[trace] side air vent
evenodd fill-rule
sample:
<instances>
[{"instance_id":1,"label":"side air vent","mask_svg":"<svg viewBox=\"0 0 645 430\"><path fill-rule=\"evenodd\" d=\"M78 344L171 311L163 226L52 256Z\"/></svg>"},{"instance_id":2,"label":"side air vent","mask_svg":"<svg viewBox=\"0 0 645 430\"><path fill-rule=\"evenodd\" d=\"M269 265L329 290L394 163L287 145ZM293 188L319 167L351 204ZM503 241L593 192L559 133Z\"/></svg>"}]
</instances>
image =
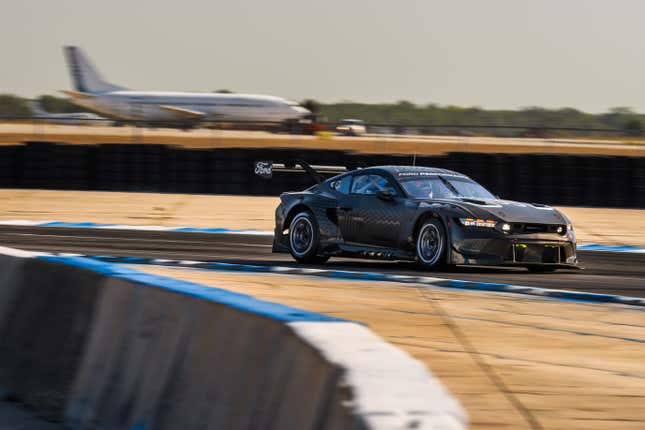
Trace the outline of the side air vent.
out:
<instances>
[{"instance_id":1,"label":"side air vent","mask_svg":"<svg viewBox=\"0 0 645 430\"><path fill-rule=\"evenodd\" d=\"M326 211L326 215L327 217L333 224L338 225L338 222L337 209L333 208L327 208Z\"/></svg>"},{"instance_id":2,"label":"side air vent","mask_svg":"<svg viewBox=\"0 0 645 430\"><path fill-rule=\"evenodd\" d=\"M481 200L474 199L468 198L462 198L461 200L465 202L480 205L486 205L486 202Z\"/></svg>"}]
</instances>

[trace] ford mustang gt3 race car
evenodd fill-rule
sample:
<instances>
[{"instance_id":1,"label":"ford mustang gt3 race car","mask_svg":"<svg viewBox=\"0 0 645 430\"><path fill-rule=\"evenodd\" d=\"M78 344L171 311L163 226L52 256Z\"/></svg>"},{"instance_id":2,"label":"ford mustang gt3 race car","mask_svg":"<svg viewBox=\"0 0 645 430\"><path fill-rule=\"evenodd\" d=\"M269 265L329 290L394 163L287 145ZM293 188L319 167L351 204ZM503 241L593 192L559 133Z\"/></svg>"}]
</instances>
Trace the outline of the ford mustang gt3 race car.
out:
<instances>
[{"instance_id":1,"label":"ford mustang gt3 race car","mask_svg":"<svg viewBox=\"0 0 645 430\"><path fill-rule=\"evenodd\" d=\"M321 263L334 256L416 261L426 269L448 265L503 265L522 266L534 271L550 271L560 268L572 268L577 266L575 233L569 219L556 209L542 204L502 200L465 175L444 169L402 166L381 166L356 170L327 179L304 191L283 193L275 214L274 252L289 252L298 262Z\"/></svg>"}]
</instances>

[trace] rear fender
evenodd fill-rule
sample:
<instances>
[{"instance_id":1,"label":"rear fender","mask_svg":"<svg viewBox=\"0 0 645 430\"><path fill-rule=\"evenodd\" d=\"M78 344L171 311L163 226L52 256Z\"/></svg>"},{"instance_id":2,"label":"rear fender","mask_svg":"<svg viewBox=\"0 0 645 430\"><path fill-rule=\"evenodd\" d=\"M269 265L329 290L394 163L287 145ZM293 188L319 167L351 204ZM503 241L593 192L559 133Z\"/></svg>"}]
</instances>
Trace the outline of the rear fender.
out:
<instances>
[{"instance_id":1,"label":"rear fender","mask_svg":"<svg viewBox=\"0 0 645 430\"><path fill-rule=\"evenodd\" d=\"M314 212L310 207L305 204L301 202L294 202L290 208L288 209L287 214L281 227L280 231L283 232L288 229L294 217L299 213L303 211L308 211L313 213Z\"/></svg>"},{"instance_id":2,"label":"rear fender","mask_svg":"<svg viewBox=\"0 0 645 430\"><path fill-rule=\"evenodd\" d=\"M339 231L336 213L337 210L335 201L325 198L316 198L305 201L299 199L291 203L285 211L286 215L280 229L276 229L276 238L273 240L285 244L288 236L283 233L288 229L293 218L299 213L306 210L312 213L318 225L320 244L321 249L326 249L330 246L335 246L340 236Z\"/></svg>"}]
</instances>

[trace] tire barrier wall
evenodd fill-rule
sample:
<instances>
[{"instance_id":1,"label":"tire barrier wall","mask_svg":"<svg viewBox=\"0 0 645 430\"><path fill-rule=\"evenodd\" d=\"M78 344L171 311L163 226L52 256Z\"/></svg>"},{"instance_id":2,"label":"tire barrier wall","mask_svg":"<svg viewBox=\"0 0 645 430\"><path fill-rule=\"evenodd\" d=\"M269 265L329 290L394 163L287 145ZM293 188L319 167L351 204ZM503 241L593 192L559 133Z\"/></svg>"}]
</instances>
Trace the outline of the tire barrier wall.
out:
<instances>
[{"instance_id":1,"label":"tire barrier wall","mask_svg":"<svg viewBox=\"0 0 645 430\"><path fill-rule=\"evenodd\" d=\"M253 173L253 162L260 160L269 160L279 164L301 158L312 164L344 166L351 167L392 164L413 164L413 156L362 154L333 150L263 149L201 149L149 144L70 145L41 142L32 142L19 146L0 146L0 187L56 189L255 195L278 195L282 192L303 189L313 184L306 174L275 172L272 179L263 179ZM465 173L506 199L562 205L645 208L645 157L568 155L456 153L440 156L417 156L415 164L447 168Z\"/></svg>"},{"instance_id":2,"label":"tire barrier wall","mask_svg":"<svg viewBox=\"0 0 645 430\"><path fill-rule=\"evenodd\" d=\"M29 253L4 248L0 250L0 391L23 402L51 420L61 421L73 429L252 429L464 429L466 418L460 406L418 361L384 341L359 324L259 300L246 295L146 274L118 265L81 258Z\"/></svg>"}]
</instances>

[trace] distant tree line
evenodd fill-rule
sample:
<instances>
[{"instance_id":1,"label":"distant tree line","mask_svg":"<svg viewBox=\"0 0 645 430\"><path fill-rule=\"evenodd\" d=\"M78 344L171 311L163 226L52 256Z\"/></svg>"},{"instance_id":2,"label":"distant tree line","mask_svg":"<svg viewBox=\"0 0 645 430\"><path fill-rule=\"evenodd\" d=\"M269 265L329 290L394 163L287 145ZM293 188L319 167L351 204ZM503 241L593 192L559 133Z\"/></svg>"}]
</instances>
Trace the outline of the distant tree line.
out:
<instances>
[{"instance_id":1,"label":"distant tree line","mask_svg":"<svg viewBox=\"0 0 645 430\"><path fill-rule=\"evenodd\" d=\"M520 128L524 127L531 132L544 133L554 135L601 135L606 134L636 136L642 136L645 123L645 115L634 112L630 108L620 107L610 109L607 113L593 114L580 111L572 108L550 109L532 107L515 110L487 110L475 107L439 106L434 104L418 105L405 101L389 104L371 104L348 102L318 105L318 114L325 117L332 122L345 118L355 118L364 120L367 124L395 124L403 126L428 126L430 132L442 131L471 132L478 134L503 135L514 135L526 133L526 130L510 129L503 130L504 126ZM593 130L617 130L618 133L589 132ZM500 126L500 129L476 128L479 126ZM548 129L571 129L570 130L554 131ZM454 126L443 130L441 126ZM581 129L587 131L576 131L572 129Z\"/></svg>"},{"instance_id":2,"label":"distant tree line","mask_svg":"<svg viewBox=\"0 0 645 430\"><path fill-rule=\"evenodd\" d=\"M31 100L13 95L9 94L0 94L0 116L19 117L29 116L34 114L30 105ZM42 110L52 113L90 112L92 111L74 104L70 99L66 98L49 95L43 95L34 100L38 104Z\"/></svg>"},{"instance_id":3,"label":"distant tree line","mask_svg":"<svg viewBox=\"0 0 645 430\"><path fill-rule=\"evenodd\" d=\"M346 102L325 104L310 99L302 101L302 105L314 112L319 119L334 122L347 118L354 118L363 120L367 123L387 126L392 131L446 134L468 134L506 136L530 135L577 136L644 136L645 115L637 113L629 108L619 107L611 109L608 113L593 114L580 111L572 108L548 109L537 107L530 107L517 110L488 110L476 107L438 106L434 104L418 105L405 101L395 103L373 104ZM32 114L28 99L9 94L0 94L0 116L28 116ZM55 113L90 111L72 103L70 99L48 95L42 95L36 99L44 111ZM614 130L613 132L591 131L592 130ZM224 93L231 92L225 89L216 92Z\"/></svg>"}]
</instances>

